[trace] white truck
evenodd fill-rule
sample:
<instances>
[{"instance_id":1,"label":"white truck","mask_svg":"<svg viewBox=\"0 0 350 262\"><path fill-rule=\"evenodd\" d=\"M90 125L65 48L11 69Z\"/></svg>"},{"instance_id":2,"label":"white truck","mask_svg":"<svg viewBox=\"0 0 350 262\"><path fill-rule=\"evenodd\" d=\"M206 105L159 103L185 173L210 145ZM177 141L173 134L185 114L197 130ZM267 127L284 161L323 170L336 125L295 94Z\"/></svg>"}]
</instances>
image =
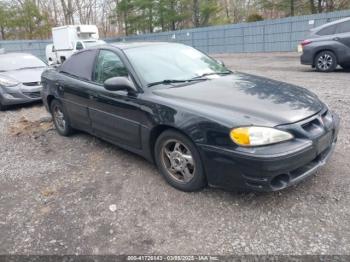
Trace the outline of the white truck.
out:
<instances>
[{"instance_id":1,"label":"white truck","mask_svg":"<svg viewBox=\"0 0 350 262\"><path fill-rule=\"evenodd\" d=\"M52 28L52 34L53 44L46 45L46 58L49 64L62 63L74 53L82 49L92 46L103 44L105 44L104 40L99 40L99 35L97 26L93 25L67 25L69 26L64 26Z\"/></svg>"}]
</instances>

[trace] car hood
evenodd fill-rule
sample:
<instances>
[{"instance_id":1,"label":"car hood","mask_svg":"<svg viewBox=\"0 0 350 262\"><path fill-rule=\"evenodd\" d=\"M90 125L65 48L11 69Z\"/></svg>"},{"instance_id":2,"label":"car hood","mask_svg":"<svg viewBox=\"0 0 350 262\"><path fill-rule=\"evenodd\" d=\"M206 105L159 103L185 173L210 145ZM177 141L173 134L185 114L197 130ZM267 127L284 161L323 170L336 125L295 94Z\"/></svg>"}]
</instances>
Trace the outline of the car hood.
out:
<instances>
[{"instance_id":1,"label":"car hood","mask_svg":"<svg viewBox=\"0 0 350 262\"><path fill-rule=\"evenodd\" d=\"M36 82L40 82L41 80L41 76L42 72L46 69L44 66L43 68L39 68L27 69L17 70L2 72L0 74L9 78L17 81L21 83L27 83Z\"/></svg>"},{"instance_id":2,"label":"car hood","mask_svg":"<svg viewBox=\"0 0 350 262\"><path fill-rule=\"evenodd\" d=\"M289 84L257 76L240 73L234 73L234 74L179 87L177 86L171 88L159 89L152 91L155 95L184 107L190 108L201 115L222 120L231 124L237 123L251 125L257 124L273 126L297 122L317 113L323 108L322 102L318 99L316 95L303 88Z\"/></svg>"}]
</instances>

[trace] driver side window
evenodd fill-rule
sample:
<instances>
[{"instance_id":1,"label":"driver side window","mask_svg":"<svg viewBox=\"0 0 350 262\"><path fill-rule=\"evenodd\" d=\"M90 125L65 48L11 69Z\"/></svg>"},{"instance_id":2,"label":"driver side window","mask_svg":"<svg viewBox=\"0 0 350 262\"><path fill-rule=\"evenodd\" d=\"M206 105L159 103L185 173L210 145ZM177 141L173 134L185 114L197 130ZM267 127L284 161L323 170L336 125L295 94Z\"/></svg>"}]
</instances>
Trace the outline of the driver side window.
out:
<instances>
[{"instance_id":1,"label":"driver side window","mask_svg":"<svg viewBox=\"0 0 350 262\"><path fill-rule=\"evenodd\" d=\"M102 84L108 79L114 77L127 77L128 73L126 68L123 63L120 59L118 55L110 51L106 50L101 50L98 56L95 68L94 75L94 79L96 83Z\"/></svg>"}]
</instances>

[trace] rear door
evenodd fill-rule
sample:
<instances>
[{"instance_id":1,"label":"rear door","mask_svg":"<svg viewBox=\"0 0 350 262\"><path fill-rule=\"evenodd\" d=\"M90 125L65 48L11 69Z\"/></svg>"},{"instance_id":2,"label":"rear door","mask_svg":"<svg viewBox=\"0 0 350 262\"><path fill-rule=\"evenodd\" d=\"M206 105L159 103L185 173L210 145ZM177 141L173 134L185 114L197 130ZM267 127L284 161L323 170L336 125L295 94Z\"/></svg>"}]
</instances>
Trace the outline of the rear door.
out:
<instances>
[{"instance_id":1,"label":"rear door","mask_svg":"<svg viewBox=\"0 0 350 262\"><path fill-rule=\"evenodd\" d=\"M56 82L57 89L67 111L72 126L80 130L90 131L91 127L88 111L88 106L94 86L91 82L92 78L92 72L97 50L86 50L75 54L62 65L59 70L60 72L60 79Z\"/></svg>"}]
</instances>

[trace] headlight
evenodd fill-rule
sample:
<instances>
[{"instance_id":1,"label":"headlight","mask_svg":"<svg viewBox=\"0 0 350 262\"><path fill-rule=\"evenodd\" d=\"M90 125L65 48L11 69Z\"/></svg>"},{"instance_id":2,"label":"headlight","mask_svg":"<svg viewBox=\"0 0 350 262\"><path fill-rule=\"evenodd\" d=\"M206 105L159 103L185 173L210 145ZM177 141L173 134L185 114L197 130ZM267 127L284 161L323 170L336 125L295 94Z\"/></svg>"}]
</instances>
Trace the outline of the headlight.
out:
<instances>
[{"instance_id":1,"label":"headlight","mask_svg":"<svg viewBox=\"0 0 350 262\"><path fill-rule=\"evenodd\" d=\"M19 84L19 82L15 81L5 77L1 76L0 77L0 86L4 86L7 87L11 86L15 86Z\"/></svg>"},{"instance_id":2,"label":"headlight","mask_svg":"<svg viewBox=\"0 0 350 262\"><path fill-rule=\"evenodd\" d=\"M289 140L293 138L293 135L287 132L279 130L273 128L263 127L257 127L253 126L251 127L242 127L231 130L230 135L232 141L241 146L255 146L266 145L280 142Z\"/></svg>"}]
</instances>

